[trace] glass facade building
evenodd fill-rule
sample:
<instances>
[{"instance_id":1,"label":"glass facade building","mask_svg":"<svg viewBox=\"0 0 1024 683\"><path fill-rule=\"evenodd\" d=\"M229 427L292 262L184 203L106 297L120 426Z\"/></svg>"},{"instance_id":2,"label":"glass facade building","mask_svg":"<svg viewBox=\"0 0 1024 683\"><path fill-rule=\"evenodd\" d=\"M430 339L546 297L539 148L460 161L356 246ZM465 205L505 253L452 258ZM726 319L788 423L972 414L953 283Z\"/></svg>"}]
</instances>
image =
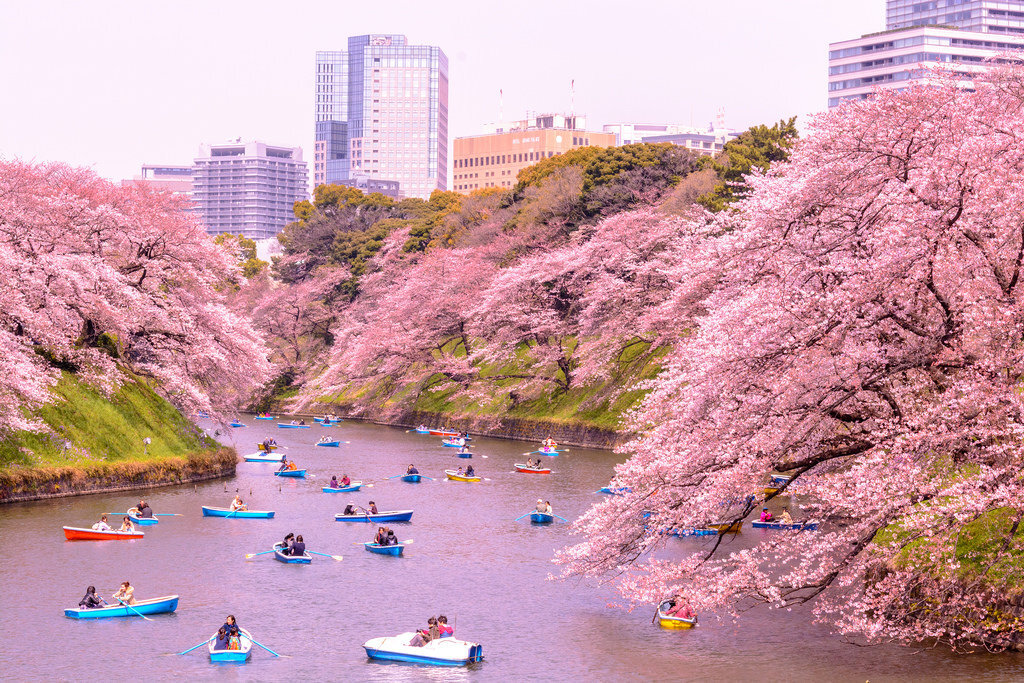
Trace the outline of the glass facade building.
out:
<instances>
[{"instance_id":1,"label":"glass facade building","mask_svg":"<svg viewBox=\"0 0 1024 683\"><path fill-rule=\"evenodd\" d=\"M996 33L1024 35L1024 0L888 0L886 12L886 29L897 29L931 25L952 26L974 32Z\"/></svg>"},{"instance_id":2,"label":"glass facade building","mask_svg":"<svg viewBox=\"0 0 1024 683\"><path fill-rule=\"evenodd\" d=\"M210 234L234 233L258 240L273 237L288 223L294 220L293 206L296 201L307 199L307 170L300 148L272 146L261 142L236 143L206 146L194 161L192 176L192 202Z\"/></svg>"},{"instance_id":3,"label":"glass facade building","mask_svg":"<svg viewBox=\"0 0 1024 683\"><path fill-rule=\"evenodd\" d=\"M448 147L448 62L443 50L434 46L409 45L404 35L381 34L349 37L346 51L317 51L314 184L336 183L354 185L356 178L398 182L402 195L427 198L434 189L447 189Z\"/></svg>"}]
</instances>

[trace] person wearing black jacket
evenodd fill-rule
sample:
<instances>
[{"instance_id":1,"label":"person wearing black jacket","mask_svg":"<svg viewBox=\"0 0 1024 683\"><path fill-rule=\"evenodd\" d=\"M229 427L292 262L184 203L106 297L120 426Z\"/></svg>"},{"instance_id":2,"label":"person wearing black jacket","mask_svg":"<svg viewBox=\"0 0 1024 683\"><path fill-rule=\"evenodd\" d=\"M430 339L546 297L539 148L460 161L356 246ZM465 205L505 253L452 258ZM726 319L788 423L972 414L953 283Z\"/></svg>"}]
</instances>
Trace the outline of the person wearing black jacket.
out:
<instances>
[{"instance_id":1,"label":"person wearing black jacket","mask_svg":"<svg viewBox=\"0 0 1024 683\"><path fill-rule=\"evenodd\" d=\"M107 605L104 600L96 594L96 590L94 586L87 586L87 592L80 602L78 606L90 609Z\"/></svg>"}]
</instances>

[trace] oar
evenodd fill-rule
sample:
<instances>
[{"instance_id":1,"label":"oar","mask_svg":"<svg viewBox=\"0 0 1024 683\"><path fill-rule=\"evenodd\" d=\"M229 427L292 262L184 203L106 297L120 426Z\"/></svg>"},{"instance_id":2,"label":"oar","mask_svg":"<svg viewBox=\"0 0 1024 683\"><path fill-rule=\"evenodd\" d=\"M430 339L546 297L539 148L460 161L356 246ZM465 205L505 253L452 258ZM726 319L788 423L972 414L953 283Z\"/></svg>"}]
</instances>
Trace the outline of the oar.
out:
<instances>
[{"instance_id":1,"label":"oar","mask_svg":"<svg viewBox=\"0 0 1024 683\"><path fill-rule=\"evenodd\" d=\"M153 517L168 516L183 516L182 514L178 513L154 513Z\"/></svg>"},{"instance_id":2,"label":"oar","mask_svg":"<svg viewBox=\"0 0 1024 683\"><path fill-rule=\"evenodd\" d=\"M342 556L336 555L331 555L313 551L307 549L306 552L310 554L318 555L331 558L335 560L340 561L343 559Z\"/></svg>"},{"instance_id":3,"label":"oar","mask_svg":"<svg viewBox=\"0 0 1024 683\"><path fill-rule=\"evenodd\" d=\"M148 621L152 621L152 620L139 612L130 605L122 600L118 599L118 602L122 605L126 607L137 615Z\"/></svg>"},{"instance_id":4,"label":"oar","mask_svg":"<svg viewBox=\"0 0 1024 683\"><path fill-rule=\"evenodd\" d=\"M522 515L513 521L518 521L532 514L533 514L534 510L529 512Z\"/></svg>"},{"instance_id":5,"label":"oar","mask_svg":"<svg viewBox=\"0 0 1024 683\"><path fill-rule=\"evenodd\" d=\"M263 645L250 636L247 636L251 642L267 651L276 657L279 657L280 655L269 648Z\"/></svg>"},{"instance_id":6,"label":"oar","mask_svg":"<svg viewBox=\"0 0 1024 683\"><path fill-rule=\"evenodd\" d=\"M419 475L423 478L430 479L428 480L433 480L435 479L426 475Z\"/></svg>"},{"instance_id":7,"label":"oar","mask_svg":"<svg viewBox=\"0 0 1024 683\"><path fill-rule=\"evenodd\" d=\"M386 480L391 480L391 479L403 477L409 475L403 474L402 475L398 475L386 478L388 479Z\"/></svg>"},{"instance_id":8,"label":"oar","mask_svg":"<svg viewBox=\"0 0 1024 683\"><path fill-rule=\"evenodd\" d=\"M246 554L245 558L250 559L257 556L274 552L276 551L272 549L273 550L264 551L256 553L254 553Z\"/></svg>"},{"instance_id":9,"label":"oar","mask_svg":"<svg viewBox=\"0 0 1024 683\"><path fill-rule=\"evenodd\" d=\"M568 522L568 520L556 514L550 513L547 514L552 514L552 516L556 517L559 519L560 519L565 522Z\"/></svg>"},{"instance_id":10,"label":"oar","mask_svg":"<svg viewBox=\"0 0 1024 683\"><path fill-rule=\"evenodd\" d=\"M210 639L206 640L191 648L185 651L177 653L179 655L184 655L189 653L200 647L209 643L215 639L212 636Z\"/></svg>"}]
</instances>

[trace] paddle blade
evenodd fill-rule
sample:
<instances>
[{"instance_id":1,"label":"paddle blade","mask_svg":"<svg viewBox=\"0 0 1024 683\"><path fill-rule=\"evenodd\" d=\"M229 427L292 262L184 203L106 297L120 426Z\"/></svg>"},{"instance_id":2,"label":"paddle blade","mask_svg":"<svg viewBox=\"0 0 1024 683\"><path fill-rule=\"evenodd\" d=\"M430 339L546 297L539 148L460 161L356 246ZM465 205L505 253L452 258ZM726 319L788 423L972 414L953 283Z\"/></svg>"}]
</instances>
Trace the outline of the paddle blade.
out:
<instances>
[{"instance_id":1,"label":"paddle blade","mask_svg":"<svg viewBox=\"0 0 1024 683\"><path fill-rule=\"evenodd\" d=\"M343 557L338 555L332 555L331 558L337 561L342 561L343 559Z\"/></svg>"}]
</instances>

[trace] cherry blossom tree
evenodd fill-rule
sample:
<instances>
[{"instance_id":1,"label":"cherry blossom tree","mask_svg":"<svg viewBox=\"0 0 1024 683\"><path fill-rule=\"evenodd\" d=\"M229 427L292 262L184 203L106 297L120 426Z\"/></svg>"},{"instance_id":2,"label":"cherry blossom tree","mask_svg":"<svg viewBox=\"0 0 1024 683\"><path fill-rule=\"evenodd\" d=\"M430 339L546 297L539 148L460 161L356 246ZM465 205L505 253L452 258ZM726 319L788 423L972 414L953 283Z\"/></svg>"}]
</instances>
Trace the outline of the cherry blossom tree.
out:
<instances>
[{"instance_id":1,"label":"cherry blossom tree","mask_svg":"<svg viewBox=\"0 0 1024 683\"><path fill-rule=\"evenodd\" d=\"M692 233L705 233L691 263L679 262L665 271L676 283L663 308L694 322L690 334L677 336L665 371L630 422L639 435L625 450L635 454L616 470L614 483L632 490L595 506L575 524L586 539L559 554L567 575L617 576L622 593L634 602L652 602L681 589L700 610L739 609L759 602L782 607L806 602L839 630L874 640L1007 643L1012 617L992 605L984 592L1010 586L1024 511L1021 380L1024 369L1024 300L1020 283L1024 236L1024 69L1004 65L977 79L972 93L948 83L896 93L885 92L819 116L788 162L749 178L751 194L709 222L694 221ZM793 493L803 516L821 521L819 531L776 535L748 550L732 551L720 539L678 561L661 560L655 552L670 541L663 531L742 519L766 502ZM777 494L763 494L768 473L789 472L794 478Z\"/></svg>"},{"instance_id":2,"label":"cherry blossom tree","mask_svg":"<svg viewBox=\"0 0 1024 683\"><path fill-rule=\"evenodd\" d=\"M153 378L159 390L182 410L212 410L238 403L267 373L266 349L247 321L227 310L223 293L238 273L227 253L215 245L176 199L142 186L117 187L91 172L58 164L34 165L16 161L0 161L0 255L6 276L0 284L0 368L0 429L21 429L33 426L25 410L51 399L46 389L56 380L58 368L72 369L87 379L110 386L118 382L117 362L138 374Z\"/></svg>"}]
</instances>

